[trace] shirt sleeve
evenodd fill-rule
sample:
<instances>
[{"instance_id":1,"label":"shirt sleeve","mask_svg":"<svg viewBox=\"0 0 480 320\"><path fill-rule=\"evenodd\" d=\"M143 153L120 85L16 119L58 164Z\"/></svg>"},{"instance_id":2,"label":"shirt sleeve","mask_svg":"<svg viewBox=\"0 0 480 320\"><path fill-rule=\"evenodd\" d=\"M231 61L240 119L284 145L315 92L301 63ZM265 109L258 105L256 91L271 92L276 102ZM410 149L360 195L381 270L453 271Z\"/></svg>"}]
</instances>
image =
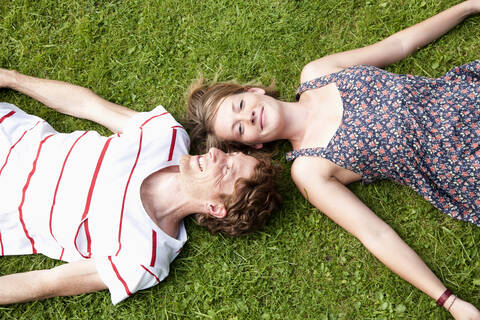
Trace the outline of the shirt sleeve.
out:
<instances>
[{"instance_id":1,"label":"shirt sleeve","mask_svg":"<svg viewBox=\"0 0 480 320\"><path fill-rule=\"evenodd\" d=\"M131 131L135 131L144 126L149 122L155 119L158 120L173 119L172 125L179 125L170 114L163 106L159 105L150 111L146 112L139 112L129 118L123 131L125 133Z\"/></svg>"},{"instance_id":2,"label":"shirt sleeve","mask_svg":"<svg viewBox=\"0 0 480 320\"><path fill-rule=\"evenodd\" d=\"M158 265L154 268L133 262L131 257L119 256L110 256L102 258L96 258L95 260L97 271L108 288L111 295L111 302L115 305L128 297L137 291L152 287L164 279L169 274L169 263L163 263Z\"/></svg>"},{"instance_id":3,"label":"shirt sleeve","mask_svg":"<svg viewBox=\"0 0 480 320\"><path fill-rule=\"evenodd\" d=\"M147 157L161 161L165 160L169 162L173 160L178 159L189 151L190 143L188 134L181 124L177 122L175 118L162 106L158 106L149 112L141 112L136 114L129 119L123 131L123 138L137 140L140 134L142 137L142 153Z\"/></svg>"}]
</instances>

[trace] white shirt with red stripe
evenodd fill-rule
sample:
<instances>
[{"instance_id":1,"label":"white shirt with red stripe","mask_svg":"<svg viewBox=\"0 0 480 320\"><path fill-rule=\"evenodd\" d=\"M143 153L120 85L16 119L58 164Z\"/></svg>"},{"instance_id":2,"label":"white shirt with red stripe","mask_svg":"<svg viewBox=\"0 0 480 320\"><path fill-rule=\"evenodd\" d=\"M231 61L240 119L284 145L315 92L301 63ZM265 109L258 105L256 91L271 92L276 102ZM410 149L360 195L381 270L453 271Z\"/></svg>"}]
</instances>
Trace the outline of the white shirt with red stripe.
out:
<instances>
[{"instance_id":1,"label":"white shirt with red stripe","mask_svg":"<svg viewBox=\"0 0 480 320\"><path fill-rule=\"evenodd\" d=\"M179 164L180 157L188 153L189 138L186 132L161 105L149 112L138 113L129 120L122 134L104 137L93 131L78 131L71 133L58 133L44 120L29 114L10 104L0 102L0 255L12 255L41 253L49 257L69 262L95 257L97 270L110 291L112 303L116 304L138 290L153 286L165 278L169 271L169 265L178 254L187 238L183 223L176 239L165 234L150 218L143 208L140 197L140 186L144 179L152 173L166 167Z\"/></svg>"}]
</instances>

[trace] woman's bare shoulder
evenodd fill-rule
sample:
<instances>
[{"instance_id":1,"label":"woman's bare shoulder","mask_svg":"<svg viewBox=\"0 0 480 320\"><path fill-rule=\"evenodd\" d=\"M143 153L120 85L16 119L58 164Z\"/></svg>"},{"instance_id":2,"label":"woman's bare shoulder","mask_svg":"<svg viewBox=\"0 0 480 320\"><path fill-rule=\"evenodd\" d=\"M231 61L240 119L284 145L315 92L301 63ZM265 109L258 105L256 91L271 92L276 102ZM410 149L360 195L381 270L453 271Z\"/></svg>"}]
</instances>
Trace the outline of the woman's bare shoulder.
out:
<instances>
[{"instance_id":1,"label":"woman's bare shoulder","mask_svg":"<svg viewBox=\"0 0 480 320\"><path fill-rule=\"evenodd\" d=\"M293 163L291 169L291 176L295 183L305 183L312 178L321 180L326 179L330 179L333 175L336 166L330 161L322 157L298 157Z\"/></svg>"},{"instance_id":2,"label":"woman's bare shoulder","mask_svg":"<svg viewBox=\"0 0 480 320\"><path fill-rule=\"evenodd\" d=\"M343 68L329 61L328 57L329 56L312 61L304 66L301 73L300 78L301 83L315 79L333 73L337 72L342 70Z\"/></svg>"}]
</instances>

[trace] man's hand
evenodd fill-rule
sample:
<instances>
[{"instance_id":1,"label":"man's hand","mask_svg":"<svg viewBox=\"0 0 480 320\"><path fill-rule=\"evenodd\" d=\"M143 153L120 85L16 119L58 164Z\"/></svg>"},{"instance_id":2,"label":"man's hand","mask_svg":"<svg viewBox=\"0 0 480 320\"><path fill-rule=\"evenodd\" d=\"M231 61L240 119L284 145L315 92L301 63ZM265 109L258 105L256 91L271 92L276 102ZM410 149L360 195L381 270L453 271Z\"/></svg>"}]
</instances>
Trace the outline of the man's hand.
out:
<instances>
[{"instance_id":1,"label":"man's hand","mask_svg":"<svg viewBox=\"0 0 480 320\"><path fill-rule=\"evenodd\" d=\"M45 105L59 112L83 119L87 119L99 123L114 132L122 132L129 118L137 112L120 105L115 104L100 97L91 90L86 88L65 82L38 78L25 75L13 70L0 69L0 87L6 87L25 94L39 101Z\"/></svg>"}]
</instances>

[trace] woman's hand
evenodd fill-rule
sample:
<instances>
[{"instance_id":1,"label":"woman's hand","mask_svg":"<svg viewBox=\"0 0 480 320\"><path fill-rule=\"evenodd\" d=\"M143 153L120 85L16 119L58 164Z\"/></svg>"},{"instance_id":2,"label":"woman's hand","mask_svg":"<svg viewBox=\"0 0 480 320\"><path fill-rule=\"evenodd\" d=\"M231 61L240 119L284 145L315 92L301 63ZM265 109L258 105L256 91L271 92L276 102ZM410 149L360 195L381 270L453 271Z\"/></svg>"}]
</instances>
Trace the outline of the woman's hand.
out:
<instances>
[{"instance_id":1,"label":"woman's hand","mask_svg":"<svg viewBox=\"0 0 480 320\"><path fill-rule=\"evenodd\" d=\"M473 10L474 10L475 13L480 13L480 0L468 0L468 1L471 5Z\"/></svg>"},{"instance_id":2,"label":"woman's hand","mask_svg":"<svg viewBox=\"0 0 480 320\"><path fill-rule=\"evenodd\" d=\"M454 27L469 16L480 12L480 0L467 0L452 7L424 21L398 32L383 40L365 47L333 54L313 61L307 64L302 71L300 81L303 82L355 65L363 64L383 67L403 59L418 49L434 41Z\"/></svg>"},{"instance_id":3,"label":"woman's hand","mask_svg":"<svg viewBox=\"0 0 480 320\"><path fill-rule=\"evenodd\" d=\"M467 0L466 2L470 5L473 12L471 13L473 14L480 13L480 0Z\"/></svg>"},{"instance_id":4,"label":"woman's hand","mask_svg":"<svg viewBox=\"0 0 480 320\"><path fill-rule=\"evenodd\" d=\"M14 80L14 76L16 71L12 70L8 70L6 69L0 68L0 88L10 88Z\"/></svg>"},{"instance_id":5,"label":"woman's hand","mask_svg":"<svg viewBox=\"0 0 480 320\"><path fill-rule=\"evenodd\" d=\"M480 312L476 307L469 303L460 299L461 298L457 298L451 306L450 308L450 312L453 317L457 320L480 320Z\"/></svg>"}]
</instances>

